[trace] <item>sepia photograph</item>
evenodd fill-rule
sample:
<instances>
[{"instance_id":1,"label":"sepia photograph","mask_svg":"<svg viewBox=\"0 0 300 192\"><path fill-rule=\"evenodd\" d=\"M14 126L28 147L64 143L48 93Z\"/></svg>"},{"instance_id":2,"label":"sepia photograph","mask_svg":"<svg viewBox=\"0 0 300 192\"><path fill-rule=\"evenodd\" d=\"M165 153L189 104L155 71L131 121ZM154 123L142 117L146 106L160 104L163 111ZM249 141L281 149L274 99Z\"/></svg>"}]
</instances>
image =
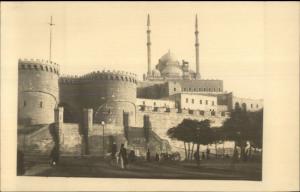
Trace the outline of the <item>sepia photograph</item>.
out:
<instances>
[{"instance_id":1,"label":"sepia photograph","mask_svg":"<svg viewBox=\"0 0 300 192\"><path fill-rule=\"evenodd\" d=\"M268 141L270 124L265 120L266 116L272 114L266 103L270 103L267 81L270 76L268 72L266 40L266 4L262 2L251 3L247 2L211 2L78 2L15 2L4 4L6 18L2 16L1 28L6 25L5 33L7 38L13 41L16 48L10 53L14 74L15 95L12 99L16 118L9 121L17 127L12 131L14 147L9 150L17 159L13 162L16 179L48 178L61 179L129 179L128 182L154 180L162 182L191 181L245 181L264 182L264 168L272 164L264 164L270 156ZM276 156L283 156L285 151L277 151ZM295 77L299 79L299 73Z\"/></svg>"}]
</instances>

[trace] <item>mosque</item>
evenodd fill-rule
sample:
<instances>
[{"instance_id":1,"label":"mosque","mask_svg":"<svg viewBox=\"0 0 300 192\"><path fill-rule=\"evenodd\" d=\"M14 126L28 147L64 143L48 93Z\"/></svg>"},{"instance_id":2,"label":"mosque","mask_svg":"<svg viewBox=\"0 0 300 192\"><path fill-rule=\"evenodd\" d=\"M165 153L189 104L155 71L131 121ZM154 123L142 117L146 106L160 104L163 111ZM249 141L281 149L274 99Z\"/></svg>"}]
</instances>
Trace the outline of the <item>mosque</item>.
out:
<instances>
[{"instance_id":1,"label":"mosque","mask_svg":"<svg viewBox=\"0 0 300 192\"><path fill-rule=\"evenodd\" d=\"M199 53L198 24L197 15L195 21L195 37L196 71L190 70L190 63L184 60L180 62L170 50L160 58L153 69L151 59L151 40L150 17L148 14L147 23L147 73L143 75L143 81L138 80L137 75L129 72L117 71L96 71L80 76L60 76L59 65L49 60L19 59L18 114L18 128L25 128L40 125L41 129L20 139L28 137L26 147L30 146L40 152L49 152L53 144L49 138L48 125L54 122L58 125L61 139L61 150L66 154L91 154L95 155L102 154L102 151L108 152L113 142L120 144L125 142L130 149L142 154L149 148L153 151L178 151L183 150L178 142L170 140L166 134L168 129L180 123L183 119L187 118L200 120L209 119L213 126L221 126L235 106L239 105L246 110L255 111L263 108L263 101L252 99L235 97L233 93L224 91L222 80L210 79L202 79L200 73Z\"/></svg>"}]
</instances>

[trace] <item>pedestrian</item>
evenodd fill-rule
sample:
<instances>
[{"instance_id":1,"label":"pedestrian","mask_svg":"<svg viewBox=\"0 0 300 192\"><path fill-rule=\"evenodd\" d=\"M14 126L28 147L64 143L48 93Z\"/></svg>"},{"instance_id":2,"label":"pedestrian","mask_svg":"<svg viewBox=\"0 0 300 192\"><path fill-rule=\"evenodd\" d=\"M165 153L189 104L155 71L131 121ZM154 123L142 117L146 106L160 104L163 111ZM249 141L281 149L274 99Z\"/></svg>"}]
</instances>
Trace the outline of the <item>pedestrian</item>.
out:
<instances>
[{"instance_id":1,"label":"pedestrian","mask_svg":"<svg viewBox=\"0 0 300 192\"><path fill-rule=\"evenodd\" d=\"M116 156L117 150L117 146L115 142L113 142L111 152L111 164L115 164L116 162Z\"/></svg>"},{"instance_id":2,"label":"pedestrian","mask_svg":"<svg viewBox=\"0 0 300 192\"><path fill-rule=\"evenodd\" d=\"M158 162L160 158L159 159L159 155L160 154L156 153L155 160Z\"/></svg>"},{"instance_id":3,"label":"pedestrian","mask_svg":"<svg viewBox=\"0 0 300 192\"><path fill-rule=\"evenodd\" d=\"M211 149L207 148L206 153L206 158L209 159L210 150Z\"/></svg>"},{"instance_id":4,"label":"pedestrian","mask_svg":"<svg viewBox=\"0 0 300 192\"><path fill-rule=\"evenodd\" d=\"M129 154L129 157L128 158L130 162L134 162L135 160L135 154L134 150L131 150Z\"/></svg>"},{"instance_id":5,"label":"pedestrian","mask_svg":"<svg viewBox=\"0 0 300 192\"><path fill-rule=\"evenodd\" d=\"M205 158L205 154L206 153L202 152L202 160L206 159Z\"/></svg>"},{"instance_id":6,"label":"pedestrian","mask_svg":"<svg viewBox=\"0 0 300 192\"><path fill-rule=\"evenodd\" d=\"M51 161L51 166L54 166L58 163L59 159L59 148L55 145L52 150L50 155Z\"/></svg>"},{"instance_id":7,"label":"pedestrian","mask_svg":"<svg viewBox=\"0 0 300 192\"><path fill-rule=\"evenodd\" d=\"M150 161L150 151L148 147L148 150L146 154L146 159L149 163Z\"/></svg>"},{"instance_id":8,"label":"pedestrian","mask_svg":"<svg viewBox=\"0 0 300 192\"><path fill-rule=\"evenodd\" d=\"M127 167L128 162L127 155L127 151L125 147L124 148L124 144L121 144L120 152L119 153L119 157L121 165L122 170L123 169L126 169Z\"/></svg>"},{"instance_id":9,"label":"pedestrian","mask_svg":"<svg viewBox=\"0 0 300 192\"><path fill-rule=\"evenodd\" d=\"M197 166L201 165L200 164L200 156L199 151L197 151L194 153L194 157L197 163Z\"/></svg>"}]
</instances>

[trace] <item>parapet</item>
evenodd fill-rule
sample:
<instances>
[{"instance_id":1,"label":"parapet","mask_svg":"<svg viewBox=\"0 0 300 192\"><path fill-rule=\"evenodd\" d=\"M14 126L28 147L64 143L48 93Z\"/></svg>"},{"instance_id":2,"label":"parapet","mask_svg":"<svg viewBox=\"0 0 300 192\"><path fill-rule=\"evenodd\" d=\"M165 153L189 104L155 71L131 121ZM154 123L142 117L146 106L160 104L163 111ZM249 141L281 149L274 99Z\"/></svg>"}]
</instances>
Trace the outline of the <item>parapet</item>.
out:
<instances>
[{"instance_id":1,"label":"parapet","mask_svg":"<svg viewBox=\"0 0 300 192\"><path fill-rule=\"evenodd\" d=\"M125 81L137 84L137 75L133 73L122 71L114 71L106 70L108 71L103 70L101 71L96 71L80 76L64 76L60 78L60 82L63 83L75 83L88 81L95 80L102 80L121 81Z\"/></svg>"},{"instance_id":2,"label":"parapet","mask_svg":"<svg viewBox=\"0 0 300 192\"><path fill-rule=\"evenodd\" d=\"M24 70L29 70L44 71L51 72L56 74L59 75L59 65L56 63L51 61L38 59L19 59L18 64L19 69Z\"/></svg>"}]
</instances>

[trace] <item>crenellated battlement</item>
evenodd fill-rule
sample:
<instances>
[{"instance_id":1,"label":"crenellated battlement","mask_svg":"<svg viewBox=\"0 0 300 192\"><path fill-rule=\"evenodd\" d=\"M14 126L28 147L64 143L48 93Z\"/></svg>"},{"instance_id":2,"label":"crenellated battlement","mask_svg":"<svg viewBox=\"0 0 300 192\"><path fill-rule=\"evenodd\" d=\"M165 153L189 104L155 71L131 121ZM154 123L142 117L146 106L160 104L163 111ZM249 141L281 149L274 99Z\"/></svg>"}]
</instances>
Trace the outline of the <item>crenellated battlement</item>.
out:
<instances>
[{"instance_id":1,"label":"crenellated battlement","mask_svg":"<svg viewBox=\"0 0 300 192\"><path fill-rule=\"evenodd\" d=\"M122 71L114 71L106 70L108 71L103 70L101 71L96 71L80 76L62 76L59 81L62 83L76 83L88 81L93 80L102 80L121 81L130 82L136 84L137 84L137 75L133 73Z\"/></svg>"},{"instance_id":2,"label":"crenellated battlement","mask_svg":"<svg viewBox=\"0 0 300 192\"><path fill-rule=\"evenodd\" d=\"M51 72L57 74L58 76L60 72L59 68L59 65L56 63L51 61L40 59L19 59L18 64L19 69L24 70L31 70L42 71Z\"/></svg>"}]
</instances>

